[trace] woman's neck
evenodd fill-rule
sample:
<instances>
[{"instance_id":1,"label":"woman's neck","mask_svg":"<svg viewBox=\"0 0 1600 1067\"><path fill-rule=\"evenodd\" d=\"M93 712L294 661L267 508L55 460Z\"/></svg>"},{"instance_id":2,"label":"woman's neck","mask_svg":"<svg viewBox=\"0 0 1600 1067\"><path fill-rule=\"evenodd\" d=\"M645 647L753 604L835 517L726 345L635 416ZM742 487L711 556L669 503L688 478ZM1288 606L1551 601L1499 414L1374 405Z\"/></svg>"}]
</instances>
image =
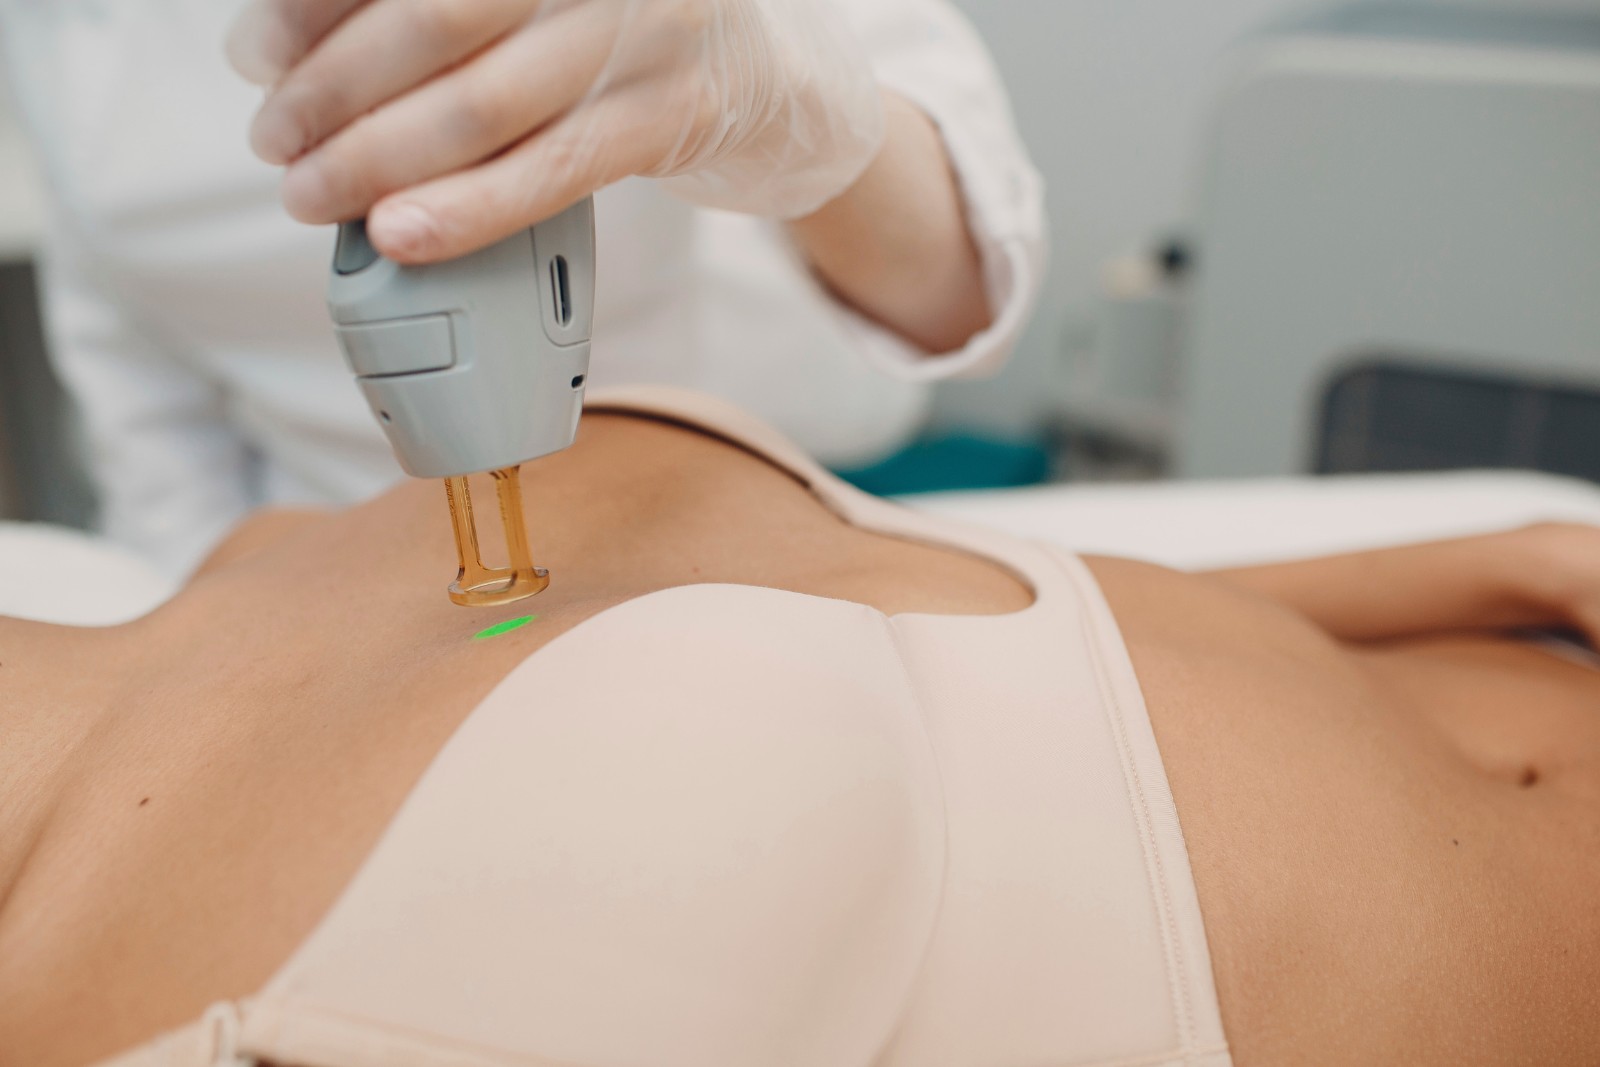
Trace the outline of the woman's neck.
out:
<instances>
[{"instance_id":1,"label":"woman's neck","mask_svg":"<svg viewBox=\"0 0 1600 1067\"><path fill-rule=\"evenodd\" d=\"M85 629L0 617L0 813L0 916L59 800L74 758L111 706L108 681L119 674L113 668L127 644L124 628Z\"/></svg>"}]
</instances>

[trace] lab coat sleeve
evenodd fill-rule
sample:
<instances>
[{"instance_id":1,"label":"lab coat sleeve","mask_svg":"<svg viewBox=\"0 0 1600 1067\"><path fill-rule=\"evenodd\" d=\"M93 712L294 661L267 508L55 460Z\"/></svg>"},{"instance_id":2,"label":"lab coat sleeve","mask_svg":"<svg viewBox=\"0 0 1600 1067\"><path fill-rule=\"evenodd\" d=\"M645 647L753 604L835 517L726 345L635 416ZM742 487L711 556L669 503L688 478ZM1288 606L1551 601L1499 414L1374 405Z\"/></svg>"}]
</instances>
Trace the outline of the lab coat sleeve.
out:
<instances>
[{"instance_id":1,"label":"lab coat sleeve","mask_svg":"<svg viewBox=\"0 0 1600 1067\"><path fill-rule=\"evenodd\" d=\"M220 388L186 363L177 348L143 323L97 274L92 256L59 219L48 234L42 264L46 314L55 369L75 402L99 501L99 524L104 534L144 555L173 577L183 576L249 507L250 456L226 419L226 398Z\"/></svg>"},{"instance_id":2,"label":"lab coat sleeve","mask_svg":"<svg viewBox=\"0 0 1600 1067\"><path fill-rule=\"evenodd\" d=\"M916 381L980 376L998 371L1013 350L1037 300L1045 271L1047 226L1042 179L1021 141L1001 77L976 31L947 0L850 0L841 4L870 54L880 84L922 108L939 128L962 192L968 222L980 255L994 323L957 352L930 355L889 330L835 301L845 332L874 364L896 377Z\"/></svg>"}]
</instances>

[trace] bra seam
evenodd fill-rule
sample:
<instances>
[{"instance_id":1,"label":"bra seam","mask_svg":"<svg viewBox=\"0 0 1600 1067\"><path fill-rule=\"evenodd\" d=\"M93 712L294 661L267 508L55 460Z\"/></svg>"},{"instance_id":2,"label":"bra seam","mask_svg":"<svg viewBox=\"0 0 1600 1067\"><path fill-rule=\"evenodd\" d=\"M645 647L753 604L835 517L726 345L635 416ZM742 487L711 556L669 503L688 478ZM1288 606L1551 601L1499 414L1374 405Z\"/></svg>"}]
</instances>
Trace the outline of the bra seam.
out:
<instances>
[{"instance_id":1,"label":"bra seam","mask_svg":"<svg viewBox=\"0 0 1600 1067\"><path fill-rule=\"evenodd\" d=\"M531 1056L424 1030L413 1030L390 1023L379 1023L354 1013L319 1005L302 998L281 997L271 999L255 998L240 1005L245 1035L250 1035L252 1028L260 1028L254 1039L241 1044L240 1052L250 1056L258 1055L257 1049L271 1042L267 1055L279 1055L288 1024L297 1019L336 1033L348 1044L351 1035L370 1035L369 1040L391 1044L397 1042L411 1045L411 1053L426 1056L425 1065L442 1067L463 1062L464 1055L476 1062L509 1067L585 1067L574 1061ZM361 1067L392 1063L386 1058L357 1061ZM384 1050L368 1047L368 1053L375 1056Z\"/></svg>"},{"instance_id":2,"label":"bra seam","mask_svg":"<svg viewBox=\"0 0 1600 1067\"><path fill-rule=\"evenodd\" d=\"M891 1048L905 1026L910 1008L922 983L944 911L945 899L950 877L950 820L948 796L944 780L944 768L939 757L939 751L927 729L925 701L905 657L902 641L903 637L892 617L871 608L866 608L876 618L883 630L917 714L917 728L934 771L938 788L942 853L937 902L919 956L914 978L908 985L896 1019L874 1056L874 1063Z\"/></svg>"},{"instance_id":3,"label":"bra seam","mask_svg":"<svg viewBox=\"0 0 1600 1067\"><path fill-rule=\"evenodd\" d=\"M1198 1067L1211 1057L1225 1057L1230 1053L1226 1043L1214 1043L1173 1052L1163 1052L1145 1056L1097 1061L1079 1067Z\"/></svg>"},{"instance_id":4,"label":"bra seam","mask_svg":"<svg viewBox=\"0 0 1600 1067\"><path fill-rule=\"evenodd\" d=\"M1133 758L1125 713L1117 686L1112 685L1099 652L1106 638L1094 607L1099 589L1087 589L1070 564L1078 561L1073 557L1065 557L1055 546L1045 546L1059 561L1069 581L1073 583L1084 600L1080 609L1084 624L1084 639L1104 703L1104 714L1111 725L1129 799L1138 825L1141 850L1144 854L1152 901L1156 908L1168 967L1167 985L1178 1031L1180 1051L1185 1058L1193 1053L1195 1029L1187 969L1165 864L1155 841L1148 796L1138 767ZM1159 1058L1148 1062L1156 1064L1165 1062Z\"/></svg>"}]
</instances>

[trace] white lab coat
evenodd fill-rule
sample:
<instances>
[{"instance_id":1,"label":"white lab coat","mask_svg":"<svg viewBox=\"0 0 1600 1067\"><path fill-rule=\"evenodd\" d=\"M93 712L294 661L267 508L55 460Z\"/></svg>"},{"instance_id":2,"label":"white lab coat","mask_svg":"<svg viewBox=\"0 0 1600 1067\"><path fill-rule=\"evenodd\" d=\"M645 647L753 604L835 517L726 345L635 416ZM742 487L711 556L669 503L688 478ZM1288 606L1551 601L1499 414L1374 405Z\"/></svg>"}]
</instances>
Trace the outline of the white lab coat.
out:
<instances>
[{"instance_id":1,"label":"white lab coat","mask_svg":"<svg viewBox=\"0 0 1600 1067\"><path fill-rule=\"evenodd\" d=\"M245 130L261 95L226 68L221 41L242 0L0 0L4 64L42 158L52 211L44 261L48 320L58 369L82 410L107 533L178 572L190 566L247 510L263 503L340 503L364 498L391 483L400 473L339 355L323 302L332 231L293 224L277 201L278 173L248 153ZM832 300L803 266L775 223L689 208L645 180L626 181L598 196L599 272L591 383L672 382L718 392L764 415L825 461L853 464L881 456L912 433L925 413L929 380L989 370L1006 358L1041 284L1044 239L1041 183L1017 137L1003 88L978 38L945 0L844 0L886 85L919 103L942 126L963 186L999 321L962 351L930 359Z\"/></svg>"}]
</instances>

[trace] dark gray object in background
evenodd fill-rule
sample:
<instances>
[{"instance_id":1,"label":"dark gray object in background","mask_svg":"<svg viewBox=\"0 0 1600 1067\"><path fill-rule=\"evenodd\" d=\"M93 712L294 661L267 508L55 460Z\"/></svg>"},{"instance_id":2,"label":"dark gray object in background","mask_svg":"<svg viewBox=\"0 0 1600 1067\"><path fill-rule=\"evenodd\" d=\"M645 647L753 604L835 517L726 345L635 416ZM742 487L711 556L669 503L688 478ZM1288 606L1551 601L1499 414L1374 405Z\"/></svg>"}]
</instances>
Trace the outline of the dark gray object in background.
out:
<instances>
[{"instance_id":1,"label":"dark gray object in background","mask_svg":"<svg viewBox=\"0 0 1600 1067\"><path fill-rule=\"evenodd\" d=\"M1319 473L1430 471L1461 469L1525 469L1578 477L1600 483L1600 388L1574 383L1395 360L1376 359L1358 364L1335 379L1326 392L1317 466Z\"/></svg>"},{"instance_id":2,"label":"dark gray object in background","mask_svg":"<svg viewBox=\"0 0 1600 1067\"><path fill-rule=\"evenodd\" d=\"M38 308L38 294L33 268L25 262L0 263L0 519L51 522L86 529L94 515L94 499L84 469L73 423L71 406L48 361Z\"/></svg>"}]
</instances>

